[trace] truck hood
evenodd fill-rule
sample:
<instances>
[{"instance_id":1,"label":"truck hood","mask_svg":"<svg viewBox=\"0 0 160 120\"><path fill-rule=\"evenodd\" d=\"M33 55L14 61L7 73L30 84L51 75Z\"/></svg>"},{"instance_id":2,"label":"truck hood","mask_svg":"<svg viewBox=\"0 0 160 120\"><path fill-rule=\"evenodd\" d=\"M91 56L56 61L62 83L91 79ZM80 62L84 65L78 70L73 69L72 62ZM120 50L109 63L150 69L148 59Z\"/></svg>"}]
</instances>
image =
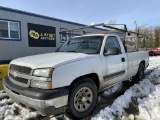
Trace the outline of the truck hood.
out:
<instances>
[{"instance_id":1,"label":"truck hood","mask_svg":"<svg viewBox=\"0 0 160 120\"><path fill-rule=\"evenodd\" d=\"M49 53L36 55L24 57L16 59L12 61L11 60L11 64L14 64L22 66L26 66L32 68L32 69L41 68L53 67L55 68L60 66L66 64L77 61L87 59L94 57L94 55L90 55L82 53L72 53L58 52L56 53Z\"/></svg>"}]
</instances>

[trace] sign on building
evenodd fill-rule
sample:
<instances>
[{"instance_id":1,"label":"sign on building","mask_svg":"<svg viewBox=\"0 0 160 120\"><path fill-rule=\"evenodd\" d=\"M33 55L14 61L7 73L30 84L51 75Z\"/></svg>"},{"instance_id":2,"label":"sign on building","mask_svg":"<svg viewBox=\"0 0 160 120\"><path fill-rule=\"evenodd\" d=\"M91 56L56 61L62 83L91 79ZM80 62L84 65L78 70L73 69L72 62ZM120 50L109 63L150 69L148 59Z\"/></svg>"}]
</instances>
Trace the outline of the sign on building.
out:
<instances>
[{"instance_id":1,"label":"sign on building","mask_svg":"<svg viewBox=\"0 0 160 120\"><path fill-rule=\"evenodd\" d=\"M36 24L28 23L28 34L29 46L32 47L56 47L56 29L55 27L47 26Z\"/></svg>"}]
</instances>

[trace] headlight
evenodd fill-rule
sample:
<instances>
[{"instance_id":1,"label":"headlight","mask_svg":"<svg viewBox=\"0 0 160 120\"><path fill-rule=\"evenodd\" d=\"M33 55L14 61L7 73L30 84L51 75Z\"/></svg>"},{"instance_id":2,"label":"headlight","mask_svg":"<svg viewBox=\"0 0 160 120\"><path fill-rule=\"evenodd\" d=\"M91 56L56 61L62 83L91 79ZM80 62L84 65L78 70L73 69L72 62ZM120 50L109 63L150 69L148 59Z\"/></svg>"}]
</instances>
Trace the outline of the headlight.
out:
<instances>
[{"instance_id":1,"label":"headlight","mask_svg":"<svg viewBox=\"0 0 160 120\"><path fill-rule=\"evenodd\" d=\"M33 73L33 76L46 77L50 77L51 79L52 76L53 68L46 68L44 69L35 69Z\"/></svg>"},{"instance_id":2,"label":"headlight","mask_svg":"<svg viewBox=\"0 0 160 120\"><path fill-rule=\"evenodd\" d=\"M51 89L52 87L52 82L50 81L42 81L32 80L31 83L31 87L39 88L44 89Z\"/></svg>"}]
</instances>

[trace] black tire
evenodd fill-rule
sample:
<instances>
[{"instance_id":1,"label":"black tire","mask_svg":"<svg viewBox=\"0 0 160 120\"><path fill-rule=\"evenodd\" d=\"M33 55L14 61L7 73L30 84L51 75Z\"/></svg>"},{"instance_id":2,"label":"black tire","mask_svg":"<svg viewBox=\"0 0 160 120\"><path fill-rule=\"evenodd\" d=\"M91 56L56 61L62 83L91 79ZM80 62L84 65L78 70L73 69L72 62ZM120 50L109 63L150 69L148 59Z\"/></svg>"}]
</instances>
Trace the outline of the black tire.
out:
<instances>
[{"instance_id":1,"label":"black tire","mask_svg":"<svg viewBox=\"0 0 160 120\"><path fill-rule=\"evenodd\" d=\"M69 97L68 106L69 111L70 111L73 116L73 117L78 118L78 119L83 118L87 116L92 112L96 105L98 93L96 84L89 78L81 78L83 79L79 79L76 83L71 86Z\"/></svg>"},{"instance_id":2,"label":"black tire","mask_svg":"<svg viewBox=\"0 0 160 120\"><path fill-rule=\"evenodd\" d=\"M137 81L138 82L142 80L144 76L144 74L145 68L143 63L140 63L137 74L133 77L134 81Z\"/></svg>"},{"instance_id":3,"label":"black tire","mask_svg":"<svg viewBox=\"0 0 160 120\"><path fill-rule=\"evenodd\" d=\"M149 55L151 56L155 56L155 53L154 52L150 52Z\"/></svg>"}]
</instances>

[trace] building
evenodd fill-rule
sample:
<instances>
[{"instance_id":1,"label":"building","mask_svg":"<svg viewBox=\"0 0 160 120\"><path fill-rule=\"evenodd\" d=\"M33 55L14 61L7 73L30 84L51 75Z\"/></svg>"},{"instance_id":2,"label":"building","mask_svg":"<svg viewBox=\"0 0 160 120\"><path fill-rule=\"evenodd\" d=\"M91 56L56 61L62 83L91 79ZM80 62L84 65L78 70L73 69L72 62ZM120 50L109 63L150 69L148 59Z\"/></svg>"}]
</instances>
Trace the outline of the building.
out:
<instances>
[{"instance_id":1,"label":"building","mask_svg":"<svg viewBox=\"0 0 160 120\"><path fill-rule=\"evenodd\" d=\"M38 54L50 52L53 52L65 42L68 36L66 35L61 35L60 36L59 31L64 30L85 26L82 24L59 19L40 15L23 11L8 8L4 7L0 7L0 63L4 63L16 58L25 56ZM91 32L104 31L104 29L96 28L88 28L86 32Z\"/></svg>"}]
</instances>

